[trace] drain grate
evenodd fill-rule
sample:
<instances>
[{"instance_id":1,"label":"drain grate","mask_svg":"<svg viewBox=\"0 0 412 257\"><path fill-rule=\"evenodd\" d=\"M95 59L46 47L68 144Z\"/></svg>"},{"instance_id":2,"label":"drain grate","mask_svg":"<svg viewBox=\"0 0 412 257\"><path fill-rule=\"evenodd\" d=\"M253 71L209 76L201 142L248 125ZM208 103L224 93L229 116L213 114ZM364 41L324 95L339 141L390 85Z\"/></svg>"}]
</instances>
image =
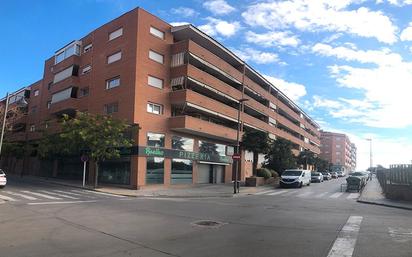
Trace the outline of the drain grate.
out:
<instances>
[{"instance_id":1,"label":"drain grate","mask_svg":"<svg viewBox=\"0 0 412 257\"><path fill-rule=\"evenodd\" d=\"M220 222L216 221L208 220L199 220L201 221L197 221L190 223L194 226L209 228L218 228L224 225L225 223Z\"/></svg>"}]
</instances>

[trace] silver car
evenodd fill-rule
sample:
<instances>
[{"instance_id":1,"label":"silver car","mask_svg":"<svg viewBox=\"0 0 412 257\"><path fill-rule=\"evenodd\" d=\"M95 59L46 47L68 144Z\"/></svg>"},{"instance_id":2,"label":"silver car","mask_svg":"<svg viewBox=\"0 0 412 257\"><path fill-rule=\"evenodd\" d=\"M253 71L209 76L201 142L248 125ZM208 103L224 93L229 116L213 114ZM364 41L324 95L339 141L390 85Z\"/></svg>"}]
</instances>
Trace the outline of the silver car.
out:
<instances>
[{"instance_id":1,"label":"silver car","mask_svg":"<svg viewBox=\"0 0 412 257\"><path fill-rule=\"evenodd\" d=\"M6 174L3 172L4 171L0 169L0 188L2 188L6 186L7 182Z\"/></svg>"}]
</instances>

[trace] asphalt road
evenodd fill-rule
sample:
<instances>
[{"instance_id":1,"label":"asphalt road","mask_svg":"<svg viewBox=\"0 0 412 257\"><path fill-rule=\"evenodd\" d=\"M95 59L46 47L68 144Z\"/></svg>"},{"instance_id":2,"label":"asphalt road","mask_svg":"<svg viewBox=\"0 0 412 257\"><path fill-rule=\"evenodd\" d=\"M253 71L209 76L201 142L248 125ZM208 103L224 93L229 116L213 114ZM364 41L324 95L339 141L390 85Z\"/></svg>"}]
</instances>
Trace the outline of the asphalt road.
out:
<instances>
[{"instance_id":1,"label":"asphalt road","mask_svg":"<svg viewBox=\"0 0 412 257\"><path fill-rule=\"evenodd\" d=\"M12 180L6 188L0 190L0 197L15 199L0 205L0 256L10 257L47 256L201 256L242 256L253 257L276 256L283 257L296 256L331 257L342 256L371 257L412 256L412 211L356 203L357 194L340 193L340 185L344 180L340 179L313 185L299 189L266 189L252 195L243 195L232 198L131 198L100 194L57 185L18 183ZM195 223L206 220L214 226L204 226ZM51 199L44 196L54 197L60 199Z\"/></svg>"}]
</instances>

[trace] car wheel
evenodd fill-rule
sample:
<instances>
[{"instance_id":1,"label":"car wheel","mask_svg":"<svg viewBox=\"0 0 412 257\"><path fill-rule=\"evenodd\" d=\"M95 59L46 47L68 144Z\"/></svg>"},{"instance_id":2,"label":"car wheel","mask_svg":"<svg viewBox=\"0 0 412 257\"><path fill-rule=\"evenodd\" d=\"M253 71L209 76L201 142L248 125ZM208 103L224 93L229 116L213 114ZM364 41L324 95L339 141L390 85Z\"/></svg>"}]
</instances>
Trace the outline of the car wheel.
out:
<instances>
[{"instance_id":1,"label":"car wheel","mask_svg":"<svg viewBox=\"0 0 412 257\"><path fill-rule=\"evenodd\" d=\"M302 181L299 185L299 188L302 188L303 184L303 183Z\"/></svg>"}]
</instances>

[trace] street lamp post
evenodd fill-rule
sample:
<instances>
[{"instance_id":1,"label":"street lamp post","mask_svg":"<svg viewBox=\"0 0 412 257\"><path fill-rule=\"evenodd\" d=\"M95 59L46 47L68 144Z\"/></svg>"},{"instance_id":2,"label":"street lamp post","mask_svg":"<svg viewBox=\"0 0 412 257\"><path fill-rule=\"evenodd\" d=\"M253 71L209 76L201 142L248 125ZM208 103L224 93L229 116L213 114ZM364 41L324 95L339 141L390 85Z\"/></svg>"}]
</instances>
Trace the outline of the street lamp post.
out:
<instances>
[{"instance_id":1,"label":"street lamp post","mask_svg":"<svg viewBox=\"0 0 412 257\"><path fill-rule=\"evenodd\" d=\"M0 139L0 156L1 158L1 153L3 142L5 130L6 124L7 115L9 102L9 93L7 93L6 98L5 110L4 111L2 127Z\"/></svg>"},{"instance_id":2,"label":"street lamp post","mask_svg":"<svg viewBox=\"0 0 412 257\"><path fill-rule=\"evenodd\" d=\"M233 158L234 164L235 165L234 170L234 186L233 184L234 193L233 191L234 194L239 193L239 182L238 184L239 177L239 173L240 153L240 135L241 125L240 118L241 110L243 110L243 103L246 101L248 101L248 99L243 98L238 100L239 102L238 113L237 126L238 124L237 132L236 145L236 149L235 154L236 158Z\"/></svg>"},{"instance_id":3,"label":"street lamp post","mask_svg":"<svg viewBox=\"0 0 412 257\"><path fill-rule=\"evenodd\" d=\"M365 139L370 142L370 167L372 170L373 165L372 150L372 138L367 138L369 139Z\"/></svg>"}]
</instances>

